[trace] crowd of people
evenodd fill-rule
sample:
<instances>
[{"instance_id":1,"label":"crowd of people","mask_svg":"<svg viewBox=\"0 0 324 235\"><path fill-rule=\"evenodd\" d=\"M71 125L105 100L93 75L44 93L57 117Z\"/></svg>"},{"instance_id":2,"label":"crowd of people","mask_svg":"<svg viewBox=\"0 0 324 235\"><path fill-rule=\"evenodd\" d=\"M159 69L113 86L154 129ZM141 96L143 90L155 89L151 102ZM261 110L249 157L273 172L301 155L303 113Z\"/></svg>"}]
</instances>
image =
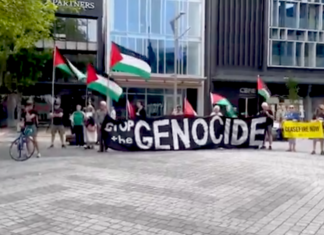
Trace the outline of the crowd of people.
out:
<instances>
[{"instance_id":1,"label":"crowd of people","mask_svg":"<svg viewBox=\"0 0 324 235\"><path fill-rule=\"evenodd\" d=\"M90 103L87 107L82 108L82 105L77 105L75 111L70 115L71 127L71 132L74 133L75 143L78 147L83 147L86 149L94 149L96 144L100 145L99 152L103 152L106 151L102 136L101 126L106 116L109 115L112 119L116 119L116 112L113 108L109 110L106 102L101 100L99 108L97 111ZM272 150L273 132L274 121L279 119L280 125L279 131L282 135L282 123L285 121L301 121L300 114L293 105L290 105L285 113L280 113L280 117L276 117L266 102L261 105L262 109L257 115L267 117L266 126L265 139L261 148ZM57 133L60 138L62 148L66 148L65 141L65 128L63 122L63 110L61 107L59 102L54 102L54 109L50 112L51 122L51 144L48 148L53 148L56 135ZM21 127L30 129L34 142L35 148L37 153L37 157L41 157L37 137L38 115L34 108L33 102L29 100L22 115L22 120ZM146 112L142 103L139 100L136 104L136 112L135 114L137 119L146 119ZM313 121L323 121L324 117L324 105L320 105L313 116ZM316 144L320 142L320 154L324 156L324 138L313 140L313 148L311 154L316 154ZM288 139L288 152L296 152L296 139ZM222 114L220 106L215 105L211 114L211 116L227 116ZM171 115L183 115L182 108L181 106L177 106L173 111ZM268 147L266 147L266 143L268 143Z\"/></svg>"}]
</instances>

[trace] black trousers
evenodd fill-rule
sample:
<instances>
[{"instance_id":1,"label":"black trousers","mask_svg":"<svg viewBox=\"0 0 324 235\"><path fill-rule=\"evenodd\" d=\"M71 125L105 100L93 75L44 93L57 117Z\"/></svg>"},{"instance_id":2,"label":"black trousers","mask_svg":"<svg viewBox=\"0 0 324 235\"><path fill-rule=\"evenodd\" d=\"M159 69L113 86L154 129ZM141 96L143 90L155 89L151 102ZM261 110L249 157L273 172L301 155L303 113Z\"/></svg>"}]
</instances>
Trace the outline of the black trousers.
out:
<instances>
[{"instance_id":1,"label":"black trousers","mask_svg":"<svg viewBox=\"0 0 324 235\"><path fill-rule=\"evenodd\" d=\"M83 132L84 127L80 125L81 126L74 126L75 142L77 146L83 146L84 144L84 130Z\"/></svg>"}]
</instances>

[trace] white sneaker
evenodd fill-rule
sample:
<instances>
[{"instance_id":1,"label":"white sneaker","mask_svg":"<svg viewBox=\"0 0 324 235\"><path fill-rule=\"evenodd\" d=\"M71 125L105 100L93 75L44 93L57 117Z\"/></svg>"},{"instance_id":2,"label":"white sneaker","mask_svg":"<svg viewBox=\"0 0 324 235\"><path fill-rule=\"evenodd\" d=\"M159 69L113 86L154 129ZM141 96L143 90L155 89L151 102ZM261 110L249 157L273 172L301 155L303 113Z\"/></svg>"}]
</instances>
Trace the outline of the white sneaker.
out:
<instances>
[{"instance_id":1,"label":"white sneaker","mask_svg":"<svg viewBox=\"0 0 324 235\"><path fill-rule=\"evenodd\" d=\"M41 156L41 154L39 153L35 156L38 158L42 157Z\"/></svg>"}]
</instances>

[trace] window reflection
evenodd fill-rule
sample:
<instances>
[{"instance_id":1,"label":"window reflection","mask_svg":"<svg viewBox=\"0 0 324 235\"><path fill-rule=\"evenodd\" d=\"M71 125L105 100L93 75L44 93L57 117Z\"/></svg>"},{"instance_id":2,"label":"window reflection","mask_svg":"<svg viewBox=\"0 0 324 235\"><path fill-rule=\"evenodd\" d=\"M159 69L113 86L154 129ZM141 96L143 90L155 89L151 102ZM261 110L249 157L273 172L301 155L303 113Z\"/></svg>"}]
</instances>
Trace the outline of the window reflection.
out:
<instances>
[{"instance_id":1,"label":"window reflection","mask_svg":"<svg viewBox=\"0 0 324 235\"><path fill-rule=\"evenodd\" d=\"M128 1L128 8L127 12L128 16L128 32L133 32L138 33L139 29L139 23L140 25L139 18L139 9L140 3L139 5L139 0L130 0L132 1Z\"/></svg>"},{"instance_id":2,"label":"window reflection","mask_svg":"<svg viewBox=\"0 0 324 235\"><path fill-rule=\"evenodd\" d=\"M150 16L151 15L150 19L151 21L151 33L156 34L160 34L161 32L161 14L162 4L162 0L151 0L151 6L150 8L151 12Z\"/></svg>"},{"instance_id":3,"label":"window reflection","mask_svg":"<svg viewBox=\"0 0 324 235\"><path fill-rule=\"evenodd\" d=\"M88 38L90 42L97 42L97 20L88 19Z\"/></svg>"},{"instance_id":4,"label":"window reflection","mask_svg":"<svg viewBox=\"0 0 324 235\"><path fill-rule=\"evenodd\" d=\"M317 44L316 47L316 67L324 67L324 44Z\"/></svg>"},{"instance_id":5,"label":"window reflection","mask_svg":"<svg viewBox=\"0 0 324 235\"><path fill-rule=\"evenodd\" d=\"M114 0L114 8L111 12L113 15L113 28L118 31L125 32L127 31L127 25L125 21L126 18L127 20L127 7L126 9L127 4L127 0Z\"/></svg>"}]
</instances>

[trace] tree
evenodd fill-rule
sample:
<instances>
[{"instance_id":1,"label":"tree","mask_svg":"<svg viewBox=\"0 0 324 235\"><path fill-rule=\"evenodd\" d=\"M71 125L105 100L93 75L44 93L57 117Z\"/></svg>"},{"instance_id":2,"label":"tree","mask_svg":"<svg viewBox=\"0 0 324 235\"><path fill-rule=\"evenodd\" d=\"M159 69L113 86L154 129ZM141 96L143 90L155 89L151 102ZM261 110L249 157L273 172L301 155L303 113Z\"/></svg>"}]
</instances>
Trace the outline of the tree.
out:
<instances>
[{"instance_id":1,"label":"tree","mask_svg":"<svg viewBox=\"0 0 324 235\"><path fill-rule=\"evenodd\" d=\"M299 100L300 98L298 94L299 90L298 83L292 78L288 78L286 84L287 89L288 87L288 97L292 105L298 105Z\"/></svg>"}]
</instances>

